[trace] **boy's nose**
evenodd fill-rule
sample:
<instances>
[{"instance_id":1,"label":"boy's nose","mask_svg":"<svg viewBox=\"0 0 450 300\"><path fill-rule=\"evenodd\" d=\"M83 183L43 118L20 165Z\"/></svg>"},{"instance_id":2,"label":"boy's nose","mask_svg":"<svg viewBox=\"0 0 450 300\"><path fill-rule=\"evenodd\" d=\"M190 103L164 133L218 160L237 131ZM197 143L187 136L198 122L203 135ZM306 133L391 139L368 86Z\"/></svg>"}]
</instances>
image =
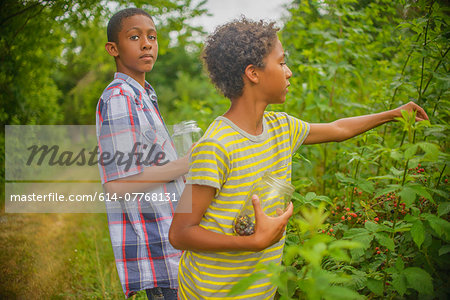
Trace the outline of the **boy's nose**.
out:
<instances>
[{"instance_id":1,"label":"boy's nose","mask_svg":"<svg viewBox=\"0 0 450 300\"><path fill-rule=\"evenodd\" d=\"M292 76L292 72L289 67L286 66L287 70L286 71L286 78L288 79Z\"/></svg>"},{"instance_id":2,"label":"boy's nose","mask_svg":"<svg viewBox=\"0 0 450 300\"><path fill-rule=\"evenodd\" d=\"M151 49L152 47L152 45L148 38L144 38L143 40L142 47L144 49Z\"/></svg>"}]
</instances>

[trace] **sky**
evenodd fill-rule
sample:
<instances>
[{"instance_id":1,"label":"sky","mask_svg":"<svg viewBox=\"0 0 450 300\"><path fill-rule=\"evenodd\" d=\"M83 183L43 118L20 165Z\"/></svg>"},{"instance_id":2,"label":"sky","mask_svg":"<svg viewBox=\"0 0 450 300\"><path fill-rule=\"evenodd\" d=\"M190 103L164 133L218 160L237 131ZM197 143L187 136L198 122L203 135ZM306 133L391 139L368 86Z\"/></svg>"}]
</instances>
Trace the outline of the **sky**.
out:
<instances>
[{"instance_id":1,"label":"sky","mask_svg":"<svg viewBox=\"0 0 450 300\"><path fill-rule=\"evenodd\" d=\"M220 25L239 17L243 14L250 19L256 20L263 19L272 21L276 21L278 25L281 25L280 21L281 17L287 15L287 9L283 6L291 2L291 0L208 0L205 6L213 16L210 17L204 16L197 18L192 21L193 25L203 25L204 29L209 33L213 31L216 26Z\"/></svg>"}]
</instances>

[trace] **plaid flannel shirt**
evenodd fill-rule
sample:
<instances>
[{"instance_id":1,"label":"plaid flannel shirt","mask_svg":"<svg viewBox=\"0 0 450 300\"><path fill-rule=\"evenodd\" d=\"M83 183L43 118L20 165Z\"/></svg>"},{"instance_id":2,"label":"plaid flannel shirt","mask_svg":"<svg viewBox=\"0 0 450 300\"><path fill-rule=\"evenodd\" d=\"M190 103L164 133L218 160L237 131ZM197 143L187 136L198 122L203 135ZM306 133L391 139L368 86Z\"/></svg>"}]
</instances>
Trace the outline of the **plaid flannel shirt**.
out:
<instances>
[{"instance_id":1,"label":"plaid flannel shirt","mask_svg":"<svg viewBox=\"0 0 450 300\"><path fill-rule=\"evenodd\" d=\"M168 234L176 204L180 197L184 184L183 177L151 189L144 196L140 194L127 194L123 200L106 202L110 235L119 277L126 297L130 297L138 291L156 287L178 288L177 277L178 265L181 252L173 248L168 241ZM145 166L151 166L159 163L163 160L169 161L176 160L177 156L173 143L158 109L156 94L150 84L145 83L145 89L132 78L122 73L116 73L114 79L104 91L97 105L96 121L99 152L99 167L102 183L143 172ZM139 201L123 201L135 199Z\"/></svg>"}]
</instances>

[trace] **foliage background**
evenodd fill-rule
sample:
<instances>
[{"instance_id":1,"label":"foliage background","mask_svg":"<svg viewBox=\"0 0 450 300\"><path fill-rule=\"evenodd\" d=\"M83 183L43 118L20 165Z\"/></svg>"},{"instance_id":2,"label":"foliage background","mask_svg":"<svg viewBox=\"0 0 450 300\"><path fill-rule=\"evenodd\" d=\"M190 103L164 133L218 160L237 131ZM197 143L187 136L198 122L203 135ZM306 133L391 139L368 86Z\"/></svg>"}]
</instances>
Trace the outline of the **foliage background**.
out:
<instances>
[{"instance_id":1,"label":"foliage background","mask_svg":"<svg viewBox=\"0 0 450 300\"><path fill-rule=\"evenodd\" d=\"M309 122L329 122L342 117L378 112L396 107L411 100L422 105L430 117L430 123L417 126L407 122L391 123L347 142L303 147L294 157L293 180L298 192L294 200L299 218L293 218L288 229L284 266L268 266L282 298L357 298L362 295L372 298L446 298L448 294L449 228L448 176L449 66L449 8L446 1L293 0L280 34L293 75L286 103L269 109L282 110ZM0 118L1 124L95 124L95 106L104 88L111 80L115 65L102 46L106 43L105 29L108 18L121 7L136 6L146 8L155 18L158 31L159 57L152 73L146 79L155 86L166 123L173 124L186 119L195 119L204 130L216 116L226 112L229 101L215 91L203 70L199 55L205 32L187 23L190 18L207 13L202 2L188 0L128 1L70 0L28 1L7 0L0 3ZM0 284L0 297L13 299L34 296L38 298L122 298L104 215L14 215L1 213L0 263L5 279ZM375 238L365 241L363 249L358 248L358 232ZM362 220L341 221L342 216L347 217L344 206ZM2 126L0 157L4 166L4 126ZM321 247L325 247L318 259L309 257ZM375 246L390 250L377 256ZM424 169L421 175L412 173L420 164ZM386 200L388 193L395 193L396 200ZM400 211L401 201L407 202L407 207ZM425 282L415 288L413 281ZM246 288L247 281L237 288Z\"/></svg>"}]
</instances>

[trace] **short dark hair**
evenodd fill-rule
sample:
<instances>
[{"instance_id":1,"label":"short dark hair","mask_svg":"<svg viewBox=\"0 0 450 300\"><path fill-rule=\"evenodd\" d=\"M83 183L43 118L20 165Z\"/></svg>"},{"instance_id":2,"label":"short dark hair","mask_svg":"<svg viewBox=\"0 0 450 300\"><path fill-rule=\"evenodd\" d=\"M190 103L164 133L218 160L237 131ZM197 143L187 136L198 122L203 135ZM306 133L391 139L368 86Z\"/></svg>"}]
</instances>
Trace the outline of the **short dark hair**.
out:
<instances>
[{"instance_id":1,"label":"short dark hair","mask_svg":"<svg viewBox=\"0 0 450 300\"><path fill-rule=\"evenodd\" d=\"M152 20L153 23L153 18L145 11L143 9L137 8L127 8L122 10L121 10L114 14L110 19L107 26L107 34L108 42L114 42L118 43L118 35L120 31L122 28L122 23L123 19L137 15L142 15L146 16Z\"/></svg>"},{"instance_id":2,"label":"short dark hair","mask_svg":"<svg viewBox=\"0 0 450 300\"><path fill-rule=\"evenodd\" d=\"M243 92L244 82L242 77L245 72L246 67L251 64L261 68L265 67L263 60L270 52L274 46L276 41L278 28L274 27L275 22L266 22L262 20L256 22L242 17L218 27L207 39L203 50L202 57L208 71L210 79L213 83L227 98L232 99L239 97Z\"/></svg>"}]
</instances>

